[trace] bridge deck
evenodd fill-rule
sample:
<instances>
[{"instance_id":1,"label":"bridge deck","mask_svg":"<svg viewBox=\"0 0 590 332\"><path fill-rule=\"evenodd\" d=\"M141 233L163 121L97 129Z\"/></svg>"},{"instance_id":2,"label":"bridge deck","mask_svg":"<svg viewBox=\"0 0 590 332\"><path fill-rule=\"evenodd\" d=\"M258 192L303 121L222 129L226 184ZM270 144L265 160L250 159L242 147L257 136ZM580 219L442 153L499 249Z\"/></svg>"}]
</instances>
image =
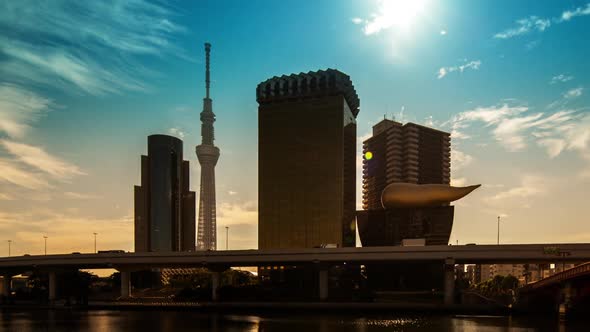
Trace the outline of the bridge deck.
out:
<instances>
[{"instance_id":1,"label":"bridge deck","mask_svg":"<svg viewBox=\"0 0 590 332\"><path fill-rule=\"evenodd\" d=\"M80 268L109 268L125 266L129 268L162 267L227 266L254 266L317 263L333 264L352 263L362 264L374 262L442 262L446 260L456 263L539 263L574 262L590 262L590 243L578 244L533 244L438 246L402 247L320 248L268 250L242 250L220 251L125 253L77 254L7 257L0 259L0 270L61 267Z\"/></svg>"}]
</instances>

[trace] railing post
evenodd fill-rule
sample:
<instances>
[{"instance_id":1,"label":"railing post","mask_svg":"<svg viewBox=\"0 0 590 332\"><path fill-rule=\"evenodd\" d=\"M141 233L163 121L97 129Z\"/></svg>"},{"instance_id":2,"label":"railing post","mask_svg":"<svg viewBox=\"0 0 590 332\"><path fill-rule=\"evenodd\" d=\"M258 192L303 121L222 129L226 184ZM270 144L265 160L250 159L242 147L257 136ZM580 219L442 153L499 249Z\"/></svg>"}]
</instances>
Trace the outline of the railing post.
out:
<instances>
[{"instance_id":1,"label":"railing post","mask_svg":"<svg viewBox=\"0 0 590 332\"><path fill-rule=\"evenodd\" d=\"M50 271L48 274L48 290L49 292L48 297L49 303L53 304L57 298L57 275L56 271Z\"/></svg>"},{"instance_id":2,"label":"railing post","mask_svg":"<svg viewBox=\"0 0 590 332\"><path fill-rule=\"evenodd\" d=\"M318 281L319 297L320 301L324 301L327 300L328 296L329 282L329 272L327 268L325 267L320 266L320 268L318 272Z\"/></svg>"},{"instance_id":3,"label":"railing post","mask_svg":"<svg viewBox=\"0 0 590 332\"><path fill-rule=\"evenodd\" d=\"M220 272L216 271L212 271L211 274L211 281L212 301L218 301L218 289L220 281Z\"/></svg>"}]
</instances>

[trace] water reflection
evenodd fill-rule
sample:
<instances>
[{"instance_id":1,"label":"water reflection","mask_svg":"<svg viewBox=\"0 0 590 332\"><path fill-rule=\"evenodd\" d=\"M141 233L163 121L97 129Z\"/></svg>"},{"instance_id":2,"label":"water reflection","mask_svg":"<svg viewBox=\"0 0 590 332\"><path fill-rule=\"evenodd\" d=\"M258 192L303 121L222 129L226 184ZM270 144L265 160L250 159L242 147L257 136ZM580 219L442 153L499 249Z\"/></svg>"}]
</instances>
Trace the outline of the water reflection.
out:
<instances>
[{"instance_id":1,"label":"water reflection","mask_svg":"<svg viewBox=\"0 0 590 332\"><path fill-rule=\"evenodd\" d=\"M444 332L459 331L495 332L500 331L587 331L582 324L566 323L541 317L513 317L467 316L385 315L362 316L358 315L327 315L275 314L261 315L209 314L192 311L92 311L58 310L52 311L34 310L32 311L1 311L0 316L0 331L21 331L26 332L49 331L85 331L100 332L131 331L219 331L252 332L259 331L270 332L277 331L281 332L300 331L308 332L317 331L359 332L380 331L440 331Z\"/></svg>"}]
</instances>

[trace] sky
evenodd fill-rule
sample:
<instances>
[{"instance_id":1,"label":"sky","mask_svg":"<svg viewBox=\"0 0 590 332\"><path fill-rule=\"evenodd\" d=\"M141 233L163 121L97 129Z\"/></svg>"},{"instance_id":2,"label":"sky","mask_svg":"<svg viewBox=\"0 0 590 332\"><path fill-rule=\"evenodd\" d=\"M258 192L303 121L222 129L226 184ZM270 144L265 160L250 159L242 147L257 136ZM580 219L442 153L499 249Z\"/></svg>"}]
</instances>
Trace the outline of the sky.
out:
<instances>
[{"instance_id":1,"label":"sky","mask_svg":"<svg viewBox=\"0 0 590 332\"><path fill-rule=\"evenodd\" d=\"M373 0L341 1L167 1L163 0L47 1L0 1L0 256L8 255L8 239L13 255L43 254L46 235L48 253L92 252L96 231L98 249L133 250L133 186L140 183L140 155L147 152L147 135L158 133L174 135L184 140L184 157L191 162L191 189L198 192L199 167L193 148L200 143L200 114L204 92L204 42L211 42L211 95L217 119L215 144L222 150L216 170L219 247L225 248L225 226L229 226L229 249L244 249L257 247L257 120L256 85L272 76L334 68L349 74L362 103L358 117L358 180L360 189L360 143L370 136L372 126L384 117L432 126L452 133L452 185L482 184L481 188L457 202L451 243L496 243L497 217L501 216L501 243L590 242L590 114L590 2L584 1L384 1Z\"/></svg>"}]
</instances>

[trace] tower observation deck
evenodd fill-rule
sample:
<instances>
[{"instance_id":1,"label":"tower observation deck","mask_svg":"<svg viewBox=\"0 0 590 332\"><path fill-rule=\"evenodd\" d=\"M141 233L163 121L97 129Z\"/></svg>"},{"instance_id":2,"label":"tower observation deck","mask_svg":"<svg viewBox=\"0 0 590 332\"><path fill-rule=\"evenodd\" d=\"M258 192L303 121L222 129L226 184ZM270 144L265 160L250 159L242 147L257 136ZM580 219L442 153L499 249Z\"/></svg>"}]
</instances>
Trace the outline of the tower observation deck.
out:
<instances>
[{"instance_id":1,"label":"tower observation deck","mask_svg":"<svg viewBox=\"0 0 590 332\"><path fill-rule=\"evenodd\" d=\"M210 97L210 53L211 45L205 42L206 62L206 95L203 101L203 110L200 114L202 143L196 147L196 153L201 166L201 170L198 223L197 246L197 250L216 250L216 207L215 184L215 167L220 154L219 148L214 145L214 129L215 115L212 110L212 100Z\"/></svg>"}]
</instances>

